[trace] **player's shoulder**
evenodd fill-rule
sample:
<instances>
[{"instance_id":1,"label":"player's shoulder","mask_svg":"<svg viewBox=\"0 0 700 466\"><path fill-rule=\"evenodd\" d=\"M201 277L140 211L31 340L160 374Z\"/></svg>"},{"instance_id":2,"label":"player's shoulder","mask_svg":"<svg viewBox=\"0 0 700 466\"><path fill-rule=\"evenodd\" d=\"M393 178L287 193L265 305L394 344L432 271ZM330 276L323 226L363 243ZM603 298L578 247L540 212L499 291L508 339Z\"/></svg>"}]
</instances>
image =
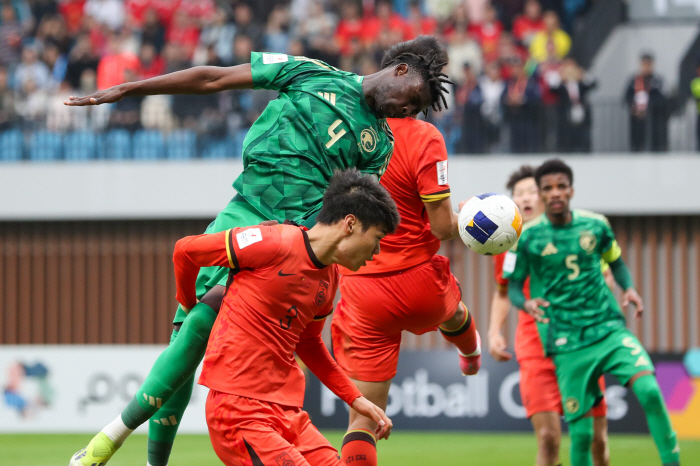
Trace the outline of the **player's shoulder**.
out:
<instances>
[{"instance_id":1,"label":"player's shoulder","mask_svg":"<svg viewBox=\"0 0 700 466\"><path fill-rule=\"evenodd\" d=\"M391 129L395 134L404 135L410 135L410 139L412 147L420 141L426 141L432 139L437 139L444 140L441 132L431 123L411 117L405 118L388 118L387 121Z\"/></svg>"},{"instance_id":2,"label":"player's shoulder","mask_svg":"<svg viewBox=\"0 0 700 466\"><path fill-rule=\"evenodd\" d=\"M594 223L601 223L609 227L610 223L606 216L602 214L582 209L574 209L574 215L585 222L596 224Z\"/></svg>"},{"instance_id":3,"label":"player's shoulder","mask_svg":"<svg viewBox=\"0 0 700 466\"><path fill-rule=\"evenodd\" d=\"M521 237L527 233L532 235L531 231L535 231L540 230L547 226L546 217L544 213L524 223L522 228Z\"/></svg>"},{"instance_id":4,"label":"player's shoulder","mask_svg":"<svg viewBox=\"0 0 700 466\"><path fill-rule=\"evenodd\" d=\"M231 240L235 242L239 249L244 249L257 243L261 243L260 246L265 247L275 247L282 243L282 231L278 227L281 225L262 225L261 224L242 227L231 228Z\"/></svg>"}]
</instances>

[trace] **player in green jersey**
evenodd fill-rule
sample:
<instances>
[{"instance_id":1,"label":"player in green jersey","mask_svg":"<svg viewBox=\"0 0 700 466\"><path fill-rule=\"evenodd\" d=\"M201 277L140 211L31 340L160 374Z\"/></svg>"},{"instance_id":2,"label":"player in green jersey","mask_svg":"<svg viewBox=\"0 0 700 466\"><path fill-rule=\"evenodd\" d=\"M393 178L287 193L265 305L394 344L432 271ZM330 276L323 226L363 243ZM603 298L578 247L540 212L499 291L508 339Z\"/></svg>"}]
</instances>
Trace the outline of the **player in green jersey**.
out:
<instances>
[{"instance_id":1,"label":"player in green jersey","mask_svg":"<svg viewBox=\"0 0 700 466\"><path fill-rule=\"evenodd\" d=\"M546 212L526 226L515 248L504 261L504 276L509 278L509 296L513 304L536 317L546 354L553 357L566 420L569 424L571 439L571 458L573 466L592 466L591 445L593 434L593 418L585 416L602 395L597 380L603 373L611 373L633 390L645 412L651 433L664 466L679 466L679 447L649 356L635 336L626 329L624 315L600 272L600 259L607 261L617 283L624 290L623 305L636 304L638 318L643 310L642 299L636 291L630 273L621 256L621 252L609 223L604 216L581 210L570 210L569 204L574 192L572 171L564 162L556 159L544 162L536 171L535 177ZM522 289L527 275L530 279L532 299L526 300Z\"/></svg>"},{"instance_id":2,"label":"player in green jersey","mask_svg":"<svg viewBox=\"0 0 700 466\"><path fill-rule=\"evenodd\" d=\"M65 103L70 106L94 105L116 102L126 97L160 94L207 94L230 89L274 89L279 93L252 126L243 143L243 172L232 184L238 193L205 231L212 233L235 227L247 226L270 220L312 223L321 206L322 195L334 171L356 167L363 173L381 176L388 164L393 148L393 138L384 118L414 116L430 107L439 111L446 104L444 95L447 78L441 71L444 65L435 59L444 50L434 37L423 36L395 45L387 53L386 67L373 75L361 76L339 70L317 60L274 53L251 53L251 63L227 68L205 66L197 67L142 81L119 85L85 97L71 97ZM223 296L228 270L215 267L201 269L197 282L197 296L200 301L192 310L178 309L174 322L175 328L169 347L159 356L147 378L125 410L70 460L72 466L87 466L106 463L134 429L149 419L148 463L152 466L165 466L182 416L192 392L195 371L205 352L207 341Z\"/></svg>"}]
</instances>

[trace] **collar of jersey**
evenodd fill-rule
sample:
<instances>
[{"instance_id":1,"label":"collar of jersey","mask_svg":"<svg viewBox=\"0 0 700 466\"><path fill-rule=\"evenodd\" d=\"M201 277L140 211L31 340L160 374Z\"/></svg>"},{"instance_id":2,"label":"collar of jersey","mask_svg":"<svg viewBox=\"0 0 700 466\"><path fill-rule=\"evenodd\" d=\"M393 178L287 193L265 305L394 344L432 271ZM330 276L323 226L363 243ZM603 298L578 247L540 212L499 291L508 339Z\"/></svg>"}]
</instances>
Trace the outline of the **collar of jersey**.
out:
<instances>
[{"instance_id":1,"label":"collar of jersey","mask_svg":"<svg viewBox=\"0 0 700 466\"><path fill-rule=\"evenodd\" d=\"M310 259L314 266L319 269L325 268L327 265L322 263L317 257L311 247L307 232L304 230L302 230L302 233L306 249Z\"/></svg>"},{"instance_id":2,"label":"collar of jersey","mask_svg":"<svg viewBox=\"0 0 700 466\"><path fill-rule=\"evenodd\" d=\"M578 216L577 215L576 210L572 209L571 212L572 216L572 220L568 223L563 225L556 225L552 223L551 222L546 214L547 213L543 213L543 220L553 228L560 229L565 229L571 227L574 223Z\"/></svg>"}]
</instances>

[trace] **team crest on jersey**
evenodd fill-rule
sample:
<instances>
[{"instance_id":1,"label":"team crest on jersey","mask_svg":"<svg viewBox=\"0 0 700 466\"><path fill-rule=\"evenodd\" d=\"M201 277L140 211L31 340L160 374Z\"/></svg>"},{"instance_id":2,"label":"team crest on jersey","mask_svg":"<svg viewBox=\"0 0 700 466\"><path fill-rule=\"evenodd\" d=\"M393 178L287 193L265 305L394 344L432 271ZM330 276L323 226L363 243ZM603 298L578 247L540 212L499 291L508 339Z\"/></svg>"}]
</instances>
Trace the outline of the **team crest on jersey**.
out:
<instances>
[{"instance_id":1,"label":"team crest on jersey","mask_svg":"<svg viewBox=\"0 0 700 466\"><path fill-rule=\"evenodd\" d=\"M579 409L580 408L580 404L578 400L574 397L568 397L565 402L565 408L568 413L572 414L576 413Z\"/></svg>"},{"instance_id":2,"label":"team crest on jersey","mask_svg":"<svg viewBox=\"0 0 700 466\"><path fill-rule=\"evenodd\" d=\"M275 460L279 466L295 466L295 464L291 457L288 455L289 454L285 452L275 457Z\"/></svg>"},{"instance_id":3,"label":"team crest on jersey","mask_svg":"<svg viewBox=\"0 0 700 466\"><path fill-rule=\"evenodd\" d=\"M594 250L597 243L597 240L594 234L589 231L585 231L580 235L579 243L582 249L588 253L592 253Z\"/></svg>"},{"instance_id":4,"label":"team crest on jersey","mask_svg":"<svg viewBox=\"0 0 700 466\"><path fill-rule=\"evenodd\" d=\"M319 280L319 287L314 301L316 306L320 306L324 304L327 298L329 290L329 284L323 280Z\"/></svg>"},{"instance_id":5,"label":"team crest on jersey","mask_svg":"<svg viewBox=\"0 0 700 466\"><path fill-rule=\"evenodd\" d=\"M360 144L362 148L365 152L371 152L375 150L377 143L378 137L376 131L371 127L365 129L361 132L360 139Z\"/></svg>"}]
</instances>

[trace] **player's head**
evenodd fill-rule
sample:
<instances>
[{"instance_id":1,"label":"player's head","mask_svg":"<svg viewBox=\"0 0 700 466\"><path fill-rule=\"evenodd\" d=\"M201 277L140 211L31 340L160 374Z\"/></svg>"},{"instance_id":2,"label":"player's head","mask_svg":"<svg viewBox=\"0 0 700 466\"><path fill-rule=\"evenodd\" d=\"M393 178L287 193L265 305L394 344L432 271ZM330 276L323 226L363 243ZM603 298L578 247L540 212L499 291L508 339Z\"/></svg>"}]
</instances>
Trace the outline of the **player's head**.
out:
<instances>
[{"instance_id":1,"label":"player's head","mask_svg":"<svg viewBox=\"0 0 700 466\"><path fill-rule=\"evenodd\" d=\"M569 211L569 203L574 194L573 183L573 173L570 167L560 159L551 159L546 161L535 170L535 179L547 214L556 216L561 215L567 215Z\"/></svg>"},{"instance_id":2,"label":"player's head","mask_svg":"<svg viewBox=\"0 0 700 466\"><path fill-rule=\"evenodd\" d=\"M375 255L379 253L379 241L386 235L395 231L399 224L400 218L396 205L387 191L375 178L369 175L364 175L355 168L335 173L324 195L322 208L316 219L317 224L333 226L336 244L335 258L339 264L351 270L356 271Z\"/></svg>"},{"instance_id":3,"label":"player's head","mask_svg":"<svg viewBox=\"0 0 700 466\"><path fill-rule=\"evenodd\" d=\"M403 118L417 115L421 112L427 113L429 107L438 112L443 108L447 108L447 103L443 93L449 92L444 85L453 83L441 72L448 62L448 56L444 47L432 36L419 36L412 40L399 43L394 45L385 53L381 63L382 70L390 70L390 73L385 73L374 97L375 102L374 109L380 118L392 117L397 118Z\"/></svg>"},{"instance_id":4,"label":"player's head","mask_svg":"<svg viewBox=\"0 0 700 466\"><path fill-rule=\"evenodd\" d=\"M525 222L529 221L542 213L544 209L544 207L540 198L537 185L535 181L535 169L529 165L522 165L518 170L512 173L506 186L511 192L512 199L518 207Z\"/></svg>"}]
</instances>

